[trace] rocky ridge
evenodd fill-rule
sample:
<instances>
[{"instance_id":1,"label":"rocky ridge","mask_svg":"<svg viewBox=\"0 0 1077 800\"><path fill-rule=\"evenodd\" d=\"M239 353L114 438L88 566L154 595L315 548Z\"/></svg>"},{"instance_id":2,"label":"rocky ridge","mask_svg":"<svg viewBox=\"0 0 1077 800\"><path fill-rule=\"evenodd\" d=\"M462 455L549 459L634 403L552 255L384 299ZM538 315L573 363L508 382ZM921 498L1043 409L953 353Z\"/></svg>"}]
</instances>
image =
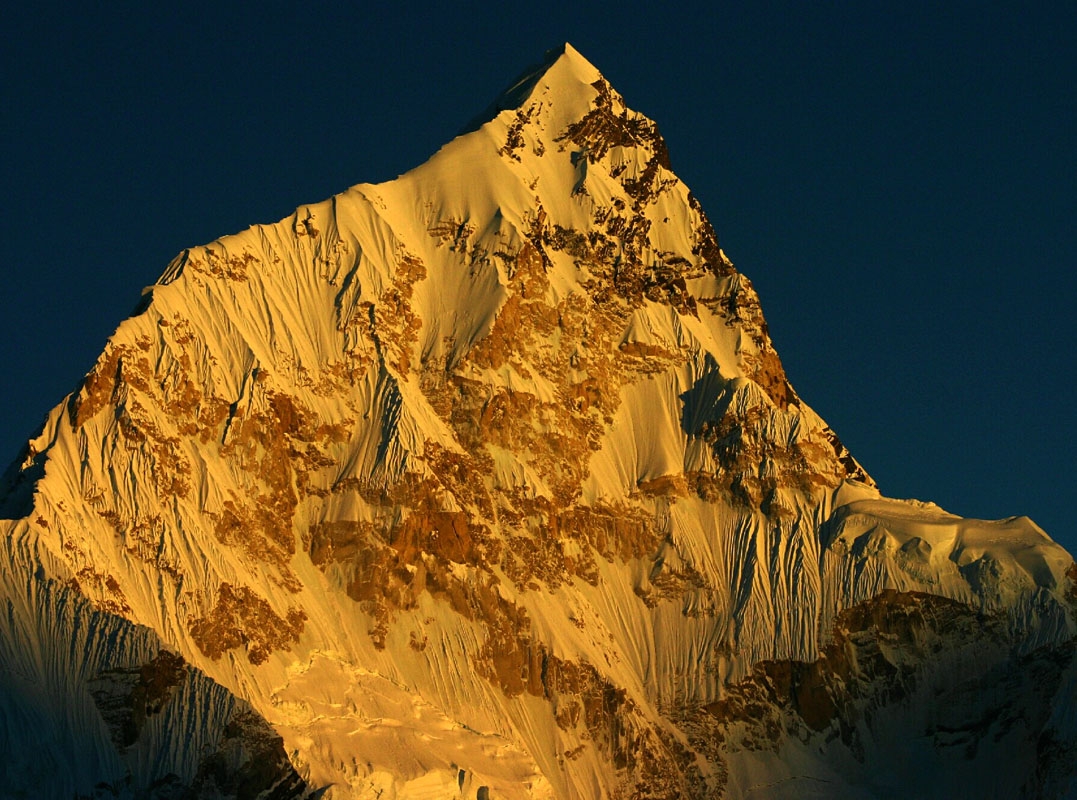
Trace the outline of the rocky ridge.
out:
<instances>
[{"instance_id":1,"label":"rocky ridge","mask_svg":"<svg viewBox=\"0 0 1077 800\"><path fill-rule=\"evenodd\" d=\"M13 756L0 782L14 796L53 786L59 796L379 797L796 797L825 782L826 796L869 797L903 785L884 765L899 747L987 796L1057 796L1067 791L1073 743L1073 560L1028 519L961 520L929 504L885 499L834 433L789 386L750 281L726 258L700 205L672 171L665 141L570 45L518 81L482 123L394 182L361 185L274 223L182 252L110 339L93 370L48 420L3 481L4 551L3 745ZM921 796L953 796L954 783L931 777ZM19 730L42 731L28 748Z\"/></svg>"}]
</instances>

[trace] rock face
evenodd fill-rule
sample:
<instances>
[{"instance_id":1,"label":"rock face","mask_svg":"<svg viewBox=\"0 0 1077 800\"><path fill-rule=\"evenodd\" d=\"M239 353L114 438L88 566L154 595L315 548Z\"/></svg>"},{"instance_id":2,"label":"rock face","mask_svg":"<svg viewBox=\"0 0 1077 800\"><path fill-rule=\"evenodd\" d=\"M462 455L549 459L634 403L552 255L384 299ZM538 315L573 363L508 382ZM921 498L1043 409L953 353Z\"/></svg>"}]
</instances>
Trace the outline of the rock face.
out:
<instances>
[{"instance_id":1,"label":"rock face","mask_svg":"<svg viewBox=\"0 0 1077 800\"><path fill-rule=\"evenodd\" d=\"M0 642L0 789L5 796L134 797L681 797L1064 796L1076 751L1073 559L1025 517L993 522L957 518L930 504L883 499L868 474L788 383L751 284L724 255L699 204L674 173L656 124L632 110L586 59L567 45L515 84L479 125L394 182L356 187L291 217L182 252L109 341L93 370L50 417L3 480Z\"/></svg>"}]
</instances>

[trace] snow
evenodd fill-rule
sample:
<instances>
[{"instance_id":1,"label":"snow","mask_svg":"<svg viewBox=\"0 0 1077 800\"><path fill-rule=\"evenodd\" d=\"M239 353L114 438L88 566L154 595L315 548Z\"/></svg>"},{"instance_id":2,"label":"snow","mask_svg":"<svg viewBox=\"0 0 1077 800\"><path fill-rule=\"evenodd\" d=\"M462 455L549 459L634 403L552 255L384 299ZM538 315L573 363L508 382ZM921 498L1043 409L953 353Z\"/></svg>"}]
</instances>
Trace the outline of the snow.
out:
<instances>
[{"instance_id":1,"label":"snow","mask_svg":"<svg viewBox=\"0 0 1077 800\"><path fill-rule=\"evenodd\" d=\"M149 783L169 772L193 779L202 747L216 746L228 715L248 704L277 731L294 768L327 798L494 797L589 797L611 792L624 777L584 723L566 723L553 692L505 691L477 659L517 647L576 666L593 691L621 692L638 736L683 740L673 713L707 706L763 659L813 660L826 645L839 612L891 589L935 593L1002 616L1032 644L1067 641L1074 633L1066 593L1073 559L1023 516L995 522L961 519L929 504L887 499L840 460L825 422L800 400L782 401L755 292L719 250L721 264L702 264L699 216L683 183L661 165L653 144L620 141L601 154L566 140L564 132L594 109L602 75L568 44L558 58L511 89L502 111L393 182L357 185L333 198L177 256L150 290L146 310L120 324L91 379L52 412L31 447L45 465L27 518L6 522L0 577L8 613L0 616L2 743L14 766L0 776L3 789L44 783L60 792L89 791L97 781ZM559 479L577 456L583 467L573 511L594 513L598 534L569 517L525 579L510 576L507 557L486 565L440 555L420 539L400 581L430 580L426 590L398 602L385 621L361 593L372 578L355 564L407 548L389 535L411 514L462 512L485 527L509 556L535 541L541 501L556 507ZM129 752L117 754L86 686L106 668L140 666L165 647L189 663L190 680ZM680 307L658 291L625 300L592 298L606 262L579 254L592 244L548 245L530 274L521 254L547 234L604 230L596 218L641 225L637 253L621 241L618 265L637 258L651 277L673 263L693 304ZM792 739L779 756L740 752L729 757L730 796L807 796L842 781L848 753L826 742L824 758ZM224 583L247 589L266 604L244 635L254 637L302 611L302 632L276 641L262 662L247 643L213 657L192 632L192 622L210 617ZM485 458L487 474L461 486L451 483L441 456ZM354 558L326 564L314 557L313 538L335 523L346 531L332 546ZM551 445L567 435L562 407L593 428L594 441ZM439 492L387 500L406 480L443 479ZM611 112L638 127L646 124L610 89ZM481 415L504 397L519 401L496 426ZM653 173L653 197L625 188ZM477 410L452 405L465 390L482 399ZM621 541L597 545L610 518ZM379 532L358 544L346 537L365 525ZM44 732L29 744L17 736L23 726ZM845 784L831 796L860 797L860 790ZM572 303L589 309L576 331ZM545 307L547 316L526 317L527 303ZM499 336L506 354L482 355ZM515 423L542 435L511 434Z\"/></svg>"}]
</instances>

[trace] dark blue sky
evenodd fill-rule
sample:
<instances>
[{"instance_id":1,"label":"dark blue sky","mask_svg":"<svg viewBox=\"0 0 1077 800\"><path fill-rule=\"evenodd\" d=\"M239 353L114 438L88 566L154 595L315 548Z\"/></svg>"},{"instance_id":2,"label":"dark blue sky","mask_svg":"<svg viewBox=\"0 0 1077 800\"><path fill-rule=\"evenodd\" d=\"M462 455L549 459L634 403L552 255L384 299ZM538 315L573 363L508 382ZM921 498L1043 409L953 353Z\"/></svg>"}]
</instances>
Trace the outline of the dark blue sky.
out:
<instances>
[{"instance_id":1,"label":"dark blue sky","mask_svg":"<svg viewBox=\"0 0 1077 800\"><path fill-rule=\"evenodd\" d=\"M1071 512L1077 448L1073 419L1077 281L1077 3L751 3L752 9L621 3L595 10L550 4L438 7L350 4L347 12L298 3L152 10L143 4L20 5L4 19L0 54L4 213L0 217L0 449L4 462L91 365L111 332L177 251L262 222L271 222L357 182L386 180L425 160L545 50L569 40L607 76L631 106L657 120L669 144L674 169L702 201L730 257L757 285L778 351L798 392L829 421L889 496L932 499L958 514L991 518L1026 513L1073 551L1077 530Z\"/></svg>"}]
</instances>

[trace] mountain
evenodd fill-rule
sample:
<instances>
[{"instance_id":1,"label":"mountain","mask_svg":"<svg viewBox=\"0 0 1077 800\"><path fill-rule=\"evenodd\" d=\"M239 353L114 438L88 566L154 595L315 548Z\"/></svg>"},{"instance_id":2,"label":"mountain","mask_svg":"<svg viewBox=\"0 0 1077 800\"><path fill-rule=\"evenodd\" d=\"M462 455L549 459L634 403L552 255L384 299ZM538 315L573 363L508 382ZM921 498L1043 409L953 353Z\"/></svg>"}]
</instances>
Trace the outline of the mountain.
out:
<instances>
[{"instance_id":1,"label":"mountain","mask_svg":"<svg viewBox=\"0 0 1077 800\"><path fill-rule=\"evenodd\" d=\"M1077 565L1029 519L963 520L929 503L886 499L835 434L789 385L750 281L726 258L700 205L672 171L664 139L568 44L519 79L485 114L423 165L387 184L364 184L270 224L182 252L115 332L92 370L48 419L3 479L0 644L0 786L6 796L183 798L864 797L1059 797L1069 792L1077 746L1074 651Z\"/></svg>"}]
</instances>

